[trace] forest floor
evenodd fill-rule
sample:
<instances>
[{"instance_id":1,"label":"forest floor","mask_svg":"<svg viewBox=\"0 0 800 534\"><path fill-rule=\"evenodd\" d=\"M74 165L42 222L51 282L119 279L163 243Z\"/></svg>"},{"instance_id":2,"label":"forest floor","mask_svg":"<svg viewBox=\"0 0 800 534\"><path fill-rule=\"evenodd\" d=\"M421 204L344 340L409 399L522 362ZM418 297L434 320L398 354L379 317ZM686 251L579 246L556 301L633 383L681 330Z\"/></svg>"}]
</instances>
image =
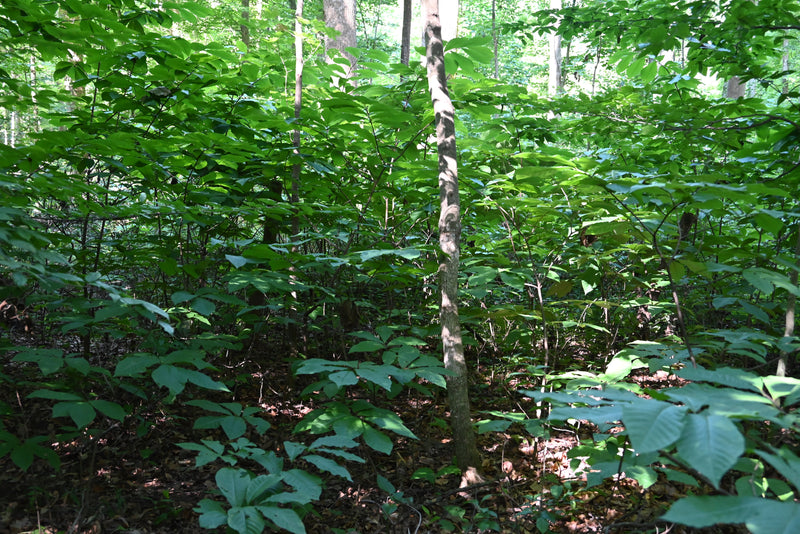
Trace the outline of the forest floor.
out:
<instances>
[{"instance_id":1,"label":"forest floor","mask_svg":"<svg viewBox=\"0 0 800 534\"><path fill-rule=\"evenodd\" d=\"M363 447L356 451L367 463L348 466L353 482L325 474L327 483L321 499L303 520L309 534L354 533L506 532L511 533L586 533L693 532L736 533L744 531L735 527L694 530L658 521L668 504L684 494L688 489L663 480L645 490L624 476L587 490L580 474L573 471L569 452L592 433L588 426L552 431L548 438L523 438L522 433L492 432L478 435L486 483L459 490L460 476L453 467L447 427L445 395L432 398L409 393L382 405L397 412L419 439L397 439L391 456ZM97 534L114 532L136 534L210 532L199 527L195 505L215 489L214 477L218 464L195 468L195 453L176 447L177 443L200 440L192 425L199 409L177 403L168 407L131 397L117 402L139 402L136 414L122 422L97 419L95 435L78 435L70 442L53 443L63 462L58 472L39 459L24 473L6 456L0 460L0 534L37 533ZM305 384L290 380L288 363L246 361L228 369L233 375L251 377L234 390L236 402L262 407L261 416L273 426L264 436L249 436L264 450L279 449L284 440L299 440L291 430L312 407L298 395ZM6 428L29 435L55 435L49 401L27 398L29 374L4 356L4 372L14 386L0 389L0 401L22 410L24 421L8 419ZM509 382L489 364L476 369L472 396L475 415L485 411L536 412L532 403L525 406L514 391L521 385ZM378 473L390 480L403 499L391 497L375 483ZM416 470L426 467L441 475L433 481L411 478ZM664 377L641 377L653 388Z\"/></svg>"}]
</instances>

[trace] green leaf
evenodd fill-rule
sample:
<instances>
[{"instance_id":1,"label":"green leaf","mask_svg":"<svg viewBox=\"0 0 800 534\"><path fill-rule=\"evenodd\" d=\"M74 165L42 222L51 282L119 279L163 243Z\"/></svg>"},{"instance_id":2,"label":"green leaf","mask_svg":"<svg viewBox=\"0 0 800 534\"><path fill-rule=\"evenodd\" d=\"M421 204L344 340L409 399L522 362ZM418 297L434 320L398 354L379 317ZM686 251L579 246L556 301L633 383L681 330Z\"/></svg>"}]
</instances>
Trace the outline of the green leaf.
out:
<instances>
[{"instance_id":1,"label":"green leaf","mask_svg":"<svg viewBox=\"0 0 800 534\"><path fill-rule=\"evenodd\" d=\"M744 453L745 445L744 438L735 424L727 416L713 415L704 412L699 414L688 414L681 438L677 444L677 451L681 458L691 467L708 478L715 487L719 487L719 483L723 475L732 468L739 458Z\"/></svg>"},{"instance_id":2,"label":"green leaf","mask_svg":"<svg viewBox=\"0 0 800 534\"><path fill-rule=\"evenodd\" d=\"M278 474L271 474L269 475L259 475L251 480L247 488L246 497L245 501L249 503L257 503L261 501L266 493L281 487L281 476Z\"/></svg>"},{"instance_id":3,"label":"green leaf","mask_svg":"<svg viewBox=\"0 0 800 534\"><path fill-rule=\"evenodd\" d=\"M64 364L63 352L59 349L30 349L21 352L13 357L12 361L19 362L32 362L37 364L41 372L44 376L57 372Z\"/></svg>"},{"instance_id":4,"label":"green leaf","mask_svg":"<svg viewBox=\"0 0 800 534\"><path fill-rule=\"evenodd\" d=\"M344 370L335 372L329 374L328 378L340 388L346 386L353 385L358 383L358 378L356 374L351 370Z\"/></svg>"},{"instance_id":5,"label":"green leaf","mask_svg":"<svg viewBox=\"0 0 800 534\"><path fill-rule=\"evenodd\" d=\"M225 258L236 268L240 268L247 264L249 260L243 256L225 255Z\"/></svg>"},{"instance_id":6,"label":"green leaf","mask_svg":"<svg viewBox=\"0 0 800 534\"><path fill-rule=\"evenodd\" d=\"M800 490L800 458L791 451L785 448L773 449L774 454L759 450L755 452L767 461L777 470L780 475L784 477L794 486L796 490Z\"/></svg>"},{"instance_id":7,"label":"green leaf","mask_svg":"<svg viewBox=\"0 0 800 534\"><path fill-rule=\"evenodd\" d=\"M239 534L249 534L248 521L248 517L245 508L239 507L234 507L228 511L227 518L227 523L230 528ZM257 532L263 532L263 528L262 530Z\"/></svg>"},{"instance_id":8,"label":"green leaf","mask_svg":"<svg viewBox=\"0 0 800 534\"><path fill-rule=\"evenodd\" d=\"M366 250L359 252L361 261L364 262L386 255L394 255L399 256L405 259L416 259L422 254L418 249L412 248L406 248L404 249L369 250Z\"/></svg>"},{"instance_id":9,"label":"green leaf","mask_svg":"<svg viewBox=\"0 0 800 534\"><path fill-rule=\"evenodd\" d=\"M303 459L314 465L319 469L340 477L344 478L349 481L353 481L347 469L330 459L317 455L307 455L302 457Z\"/></svg>"},{"instance_id":10,"label":"green leaf","mask_svg":"<svg viewBox=\"0 0 800 534\"><path fill-rule=\"evenodd\" d=\"M397 491L393 484L385 477L377 473L377 484L380 489L391 495L397 494ZM427 469L433 474L433 471L428 468ZM414 479L413 475L411 479Z\"/></svg>"},{"instance_id":11,"label":"green leaf","mask_svg":"<svg viewBox=\"0 0 800 534\"><path fill-rule=\"evenodd\" d=\"M322 490L322 480L318 477L304 470L298 469L292 469L287 471L283 472L282 476L284 482L295 489L297 491L292 495L293 499L289 502L295 502L299 504L306 504L317 500L320 498Z\"/></svg>"},{"instance_id":12,"label":"green leaf","mask_svg":"<svg viewBox=\"0 0 800 534\"><path fill-rule=\"evenodd\" d=\"M508 429L512 422L508 420L481 420L476 425L478 434L481 434L493 432L503 432Z\"/></svg>"},{"instance_id":13,"label":"green leaf","mask_svg":"<svg viewBox=\"0 0 800 534\"><path fill-rule=\"evenodd\" d=\"M290 460L296 459L300 454L304 453L308 449L305 445L293 442L288 441L284 441L283 445L287 455Z\"/></svg>"},{"instance_id":14,"label":"green leaf","mask_svg":"<svg viewBox=\"0 0 800 534\"><path fill-rule=\"evenodd\" d=\"M389 455L393 448L393 443L391 439L383 433L369 425L365 425L362 437L366 445L367 445L374 450Z\"/></svg>"},{"instance_id":15,"label":"green leaf","mask_svg":"<svg viewBox=\"0 0 800 534\"><path fill-rule=\"evenodd\" d=\"M38 398L54 400L69 401L78 401L83 400L83 398L73 393L41 389L40 390L36 390L28 395L28 398Z\"/></svg>"},{"instance_id":16,"label":"green leaf","mask_svg":"<svg viewBox=\"0 0 800 534\"><path fill-rule=\"evenodd\" d=\"M752 534L794 534L800 531L800 504L793 502L783 502L755 497L717 496L693 496L678 500L661 519L697 528L709 527L720 524L744 523Z\"/></svg>"},{"instance_id":17,"label":"green leaf","mask_svg":"<svg viewBox=\"0 0 800 534\"><path fill-rule=\"evenodd\" d=\"M367 362L355 369L358 376L387 390L391 390L392 384L390 377L391 373L396 369L393 366L377 365Z\"/></svg>"},{"instance_id":18,"label":"green leaf","mask_svg":"<svg viewBox=\"0 0 800 534\"><path fill-rule=\"evenodd\" d=\"M232 440L233 440L245 434L247 427L246 422L241 417L233 416L221 417L220 424L227 437Z\"/></svg>"},{"instance_id":19,"label":"green leaf","mask_svg":"<svg viewBox=\"0 0 800 534\"><path fill-rule=\"evenodd\" d=\"M684 425L687 409L669 403L648 399L642 399L623 406L622 411L624 424L634 449L638 453L646 453L661 450L676 442L680 437Z\"/></svg>"},{"instance_id":20,"label":"green leaf","mask_svg":"<svg viewBox=\"0 0 800 534\"><path fill-rule=\"evenodd\" d=\"M187 443L178 443L178 446L184 449L198 452L195 462L197 467L201 467L219 459L224 452L225 447L217 441L208 441L204 440L201 444L191 442Z\"/></svg>"},{"instance_id":21,"label":"green leaf","mask_svg":"<svg viewBox=\"0 0 800 534\"><path fill-rule=\"evenodd\" d=\"M120 421L123 421L127 415L126 410L120 405L114 402L103 400L94 400L89 402L94 408L110 418Z\"/></svg>"},{"instance_id":22,"label":"green leaf","mask_svg":"<svg viewBox=\"0 0 800 534\"><path fill-rule=\"evenodd\" d=\"M276 506L259 505L254 507L260 512L270 521L280 528L296 534L305 534L306 532L304 525L295 511L290 509L280 508Z\"/></svg>"},{"instance_id":23,"label":"green leaf","mask_svg":"<svg viewBox=\"0 0 800 534\"><path fill-rule=\"evenodd\" d=\"M114 375L118 377L135 377L146 371L151 366L159 362L159 360L156 356L148 354L133 354L119 361L115 369Z\"/></svg>"},{"instance_id":24,"label":"green leaf","mask_svg":"<svg viewBox=\"0 0 800 534\"><path fill-rule=\"evenodd\" d=\"M658 475L653 469L648 466L635 465L633 466L628 466L624 467L625 473L627 476L636 480L643 489L646 489L655 484L658 479Z\"/></svg>"},{"instance_id":25,"label":"green leaf","mask_svg":"<svg viewBox=\"0 0 800 534\"><path fill-rule=\"evenodd\" d=\"M216 483L222 494L233 507L244 506L248 504L246 499L247 489L250 483L251 479L250 475L243 469L238 469L226 467L220 469L215 476Z\"/></svg>"},{"instance_id":26,"label":"green leaf","mask_svg":"<svg viewBox=\"0 0 800 534\"><path fill-rule=\"evenodd\" d=\"M211 529L217 528L227 523L227 514L220 503L207 499L203 499L198 503L198 507L193 509L200 514L199 519L199 524L202 528Z\"/></svg>"},{"instance_id":27,"label":"green leaf","mask_svg":"<svg viewBox=\"0 0 800 534\"><path fill-rule=\"evenodd\" d=\"M228 388L223 384L212 379L201 372L170 365L162 364L152 372L152 379L160 386L167 387L172 395L178 395L183 391L187 382L191 382L203 388L220 391L228 391Z\"/></svg>"},{"instance_id":28,"label":"green leaf","mask_svg":"<svg viewBox=\"0 0 800 534\"><path fill-rule=\"evenodd\" d=\"M82 429L89 425L96 417L96 412L89 402L83 401L70 401L68 402L62 402L58 403L53 406L53 416L58 417L69 416L73 421L78 429Z\"/></svg>"},{"instance_id":29,"label":"green leaf","mask_svg":"<svg viewBox=\"0 0 800 534\"><path fill-rule=\"evenodd\" d=\"M213 314L216 309L216 305L212 302L206 299L202 298L195 298L191 303L191 308L201 315L207 317Z\"/></svg>"},{"instance_id":30,"label":"green leaf","mask_svg":"<svg viewBox=\"0 0 800 534\"><path fill-rule=\"evenodd\" d=\"M376 352L385 349L385 344L375 341L366 340L358 343L349 349L348 353L355 353Z\"/></svg>"},{"instance_id":31,"label":"green leaf","mask_svg":"<svg viewBox=\"0 0 800 534\"><path fill-rule=\"evenodd\" d=\"M176 305L189 301L195 297L195 295L189 292L185 291L177 291L171 295L171 301Z\"/></svg>"},{"instance_id":32,"label":"green leaf","mask_svg":"<svg viewBox=\"0 0 800 534\"><path fill-rule=\"evenodd\" d=\"M335 434L330 436L324 436L315 440L308 448L312 450L322 447L349 448L353 448L357 447L357 443L348 435Z\"/></svg>"}]
</instances>

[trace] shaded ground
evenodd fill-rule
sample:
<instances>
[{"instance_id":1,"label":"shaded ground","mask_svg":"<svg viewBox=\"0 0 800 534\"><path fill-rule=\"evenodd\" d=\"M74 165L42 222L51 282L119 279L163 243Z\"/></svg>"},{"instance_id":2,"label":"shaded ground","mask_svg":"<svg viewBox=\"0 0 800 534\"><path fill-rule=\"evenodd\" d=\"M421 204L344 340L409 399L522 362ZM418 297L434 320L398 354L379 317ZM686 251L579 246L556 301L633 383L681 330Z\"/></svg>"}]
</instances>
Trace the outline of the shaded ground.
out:
<instances>
[{"instance_id":1,"label":"shaded ground","mask_svg":"<svg viewBox=\"0 0 800 534\"><path fill-rule=\"evenodd\" d=\"M686 489L661 481L644 492L633 480L606 481L605 485L582 492L582 482L571 469L568 453L590 428L554 430L550 438L535 439L511 432L479 435L487 484L459 491L460 476L452 472L448 433L441 423L446 419L444 398L422 398L408 394L389 403L420 440L398 439L390 457L364 447L356 451L367 463L351 466L352 482L328 476L328 484L321 500L304 520L309 533L363 533L481 532L490 527L504 532L531 533L545 532L570 533L699 532L657 522L666 505L685 493ZM194 468L194 453L179 448L174 444L214 436L191 428L197 409L181 405L164 407L156 401L144 402L134 396L117 402L137 403L135 414L121 423L106 419L96 420L97 433L54 444L64 462L59 473L37 460L26 473L16 468L7 457L0 459L0 534L29 532L98 534L105 531L137 534L210 532L199 528L194 506L213 489L216 466ZM312 406L297 399L304 384L288 382L288 364L270 364L268 369L251 362L227 371L249 378L235 390L236 401L260 406L272 429L263 436L249 436L264 450L279 449L285 439L298 439L290 430ZM30 435L55 434L48 401L25 398L25 368L5 361L5 372L9 380L0 397L3 402L22 409L24 421L7 419L7 428ZM474 412L536 410L532 405L524 406L488 366L478 370L472 397ZM391 481L403 498L393 499L375 483L378 473ZM441 475L433 481L411 478L416 470L426 467ZM669 380L668 376L643 377L651 388ZM705 532L734 533L742 530L725 527Z\"/></svg>"}]
</instances>

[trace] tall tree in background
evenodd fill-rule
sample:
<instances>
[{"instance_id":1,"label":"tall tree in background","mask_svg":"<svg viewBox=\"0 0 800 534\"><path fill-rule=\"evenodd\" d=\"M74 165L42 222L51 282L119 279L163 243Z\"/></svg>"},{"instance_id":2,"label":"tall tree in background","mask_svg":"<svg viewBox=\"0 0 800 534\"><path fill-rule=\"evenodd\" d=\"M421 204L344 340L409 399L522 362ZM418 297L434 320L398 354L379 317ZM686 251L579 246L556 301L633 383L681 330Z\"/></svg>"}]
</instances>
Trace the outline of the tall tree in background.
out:
<instances>
[{"instance_id":1,"label":"tall tree in background","mask_svg":"<svg viewBox=\"0 0 800 534\"><path fill-rule=\"evenodd\" d=\"M499 80L499 68L498 45L498 38L496 20L496 11L497 9L496 0L492 0L491 9L492 38L493 48L493 73L495 78Z\"/></svg>"},{"instance_id":2,"label":"tall tree in background","mask_svg":"<svg viewBox=\"0 0 800 534\"><path fill-rule=\"evenodd\" d=\"M409 65L410 59L411 28L412 18L412 5L411 0L402 0L403 6L403 16L401 32L401 62L405 65Z\"/></svg>"},{"instance_id":3,"label":"tall tree in background","mask_svg":"<svg viewBox=\"0 0 800 534\"><path fill-rule=\"evenodd\" d=\"M548 92L551 96L555 96L559 94L563 91L562 64L561 37L555 30L549 34L550 55L549 53ZM553 10L559 10L563 7L561 0L550 0L550 8Z\"/></svg>"},{"instance_id":4,"label":"tall tree in background","mask_svg":"<svg viewBox=\"0 0 800 534\"><path fill-rule=\"evenodd\" d=\"M241 39L245 46L249 49L251 43L249 26L248 25L250 17L250 0L241 0L241 14L240 33Z\"/></svg>"},{"instance_id":5,"label":"tall tree in background","mask_svg":"<svg viewBox=\"0 0 800 534\"><path fill-rule=\"evenodd\" d=\"M440 315L444 365L453 375L447 377L447 385L450 414L457 463L463 474L463 483L468 484L480 480L478 469L480 461L471 420L467 368L462 339L457 301L461 226L456 144L455 140L454 107L448 92L444 59L444 50L438 0L423 0L427 49L427 76L435 117L438 152L438 177L440 196L440 215L438 225L440 246L442 253L439 268L441 300Z\"/></svg>"},{"instance_id":6,"label":"tall tree in background","mask_svg":"<svg viewBox=\"0 0 800 534\"><path fill-rule=\"evenodd\" d=\"M330 28L339 32L337 36L333 37L326 37L326 50L336 49L340 51L344 57L348 59L350 66L347 76L349 78L355 65L355 57L345 49L357 46L356 31L356 20L355 15L356 9L355 0L324 0L323 6L325 23Z\"/></svg>"},{"instance_id":7,"label":"tall tree in background","mask_svg":"<svg viewBox=\"0 0 800 534\"><path fill-rule=\"evenodd\" d=\"M746 88L746 82L742 82L739 76L733 76L725 83L725 93L727 98L732 99L736 99L744 97Z\"/></svg>"}]
</instances>

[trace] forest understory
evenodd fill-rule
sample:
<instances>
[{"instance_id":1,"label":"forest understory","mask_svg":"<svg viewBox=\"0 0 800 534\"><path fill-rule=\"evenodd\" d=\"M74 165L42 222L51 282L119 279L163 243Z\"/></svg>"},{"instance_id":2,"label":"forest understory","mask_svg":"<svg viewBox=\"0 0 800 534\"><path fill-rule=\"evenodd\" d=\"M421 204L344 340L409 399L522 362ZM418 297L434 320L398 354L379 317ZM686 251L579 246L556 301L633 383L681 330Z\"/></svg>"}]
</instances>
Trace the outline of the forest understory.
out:
<instances>
[{"instance_id":1,"label":"forest understory","mask_svg":"<svg viewBox=\"0 0 800 534\"><path fill-rule=\"evenodd\" d=\"M444 391L437 391L429 398L409 390L391 401L370 397L370 401L396 412L419 439L396 439L391 456L363 446L356 453L367 461L351 471L353 481L330 477L321 499L312 506L303 520L308 533L375 534L379 533L478 532L539 533L630 533L648 532L736 534L748 532L742 527L730 526L696 529L659 521L668 504L694 489L663 479L645 490L625 474L588 489L581 470L587 464L569 453L592 435L595 426L584 420L566 428L551 427L547 437L537 438L510 431L482 433L478 439L486 482L462 488L460 471L453 465ZM45 533L95 534L116 532L131 534L172 534L209 532L198 526L197 502L215 489L214 476L219 464L194 468L195 453L180 448L176 444L199 439L191 425L203 412L179 401L168 406L154 398L147 402L132 395L115 401L135 407L125 421L101 420L69 442L52 442L63 463L58 473L43 462L35 462L26 473L16 468L8 457L0 459L0 502L9 503L0 516L0 534ZM300 392L311 382L305 377L294 378L289 359L278 357L274 346L264 344L218 362L222 381L235 384L233 401L260 408L259 416L269 421L273 428L262 435L248 436L265 450L281 450L284 440L297 439L292 430L314 407L314 399L303 399ZM516 373L499 358L483 357L472 376L471 391L474 412L521 411L536 414L537 406L528 398L518 396L517 389L536 386L512 377ZM18 387L1 390L0 401L19 408L25 419L17 421L20 434L56 434L48 402L27 397L31 387L30 369L5 360L4 367ZM111 340L95 344L93 365L112 364L128 347L120 341ZM662 372L640 372L632 379L652 389L674 386L682 380ZM377 474L389 479L398 491L393 497L375 483ZM18 345L35 344L39 333L15 333ZM414 476L422 468L429 468L436 478ZM221 430L203 435L202 439L220 438Z\"/></svg>"}]
</instances>

